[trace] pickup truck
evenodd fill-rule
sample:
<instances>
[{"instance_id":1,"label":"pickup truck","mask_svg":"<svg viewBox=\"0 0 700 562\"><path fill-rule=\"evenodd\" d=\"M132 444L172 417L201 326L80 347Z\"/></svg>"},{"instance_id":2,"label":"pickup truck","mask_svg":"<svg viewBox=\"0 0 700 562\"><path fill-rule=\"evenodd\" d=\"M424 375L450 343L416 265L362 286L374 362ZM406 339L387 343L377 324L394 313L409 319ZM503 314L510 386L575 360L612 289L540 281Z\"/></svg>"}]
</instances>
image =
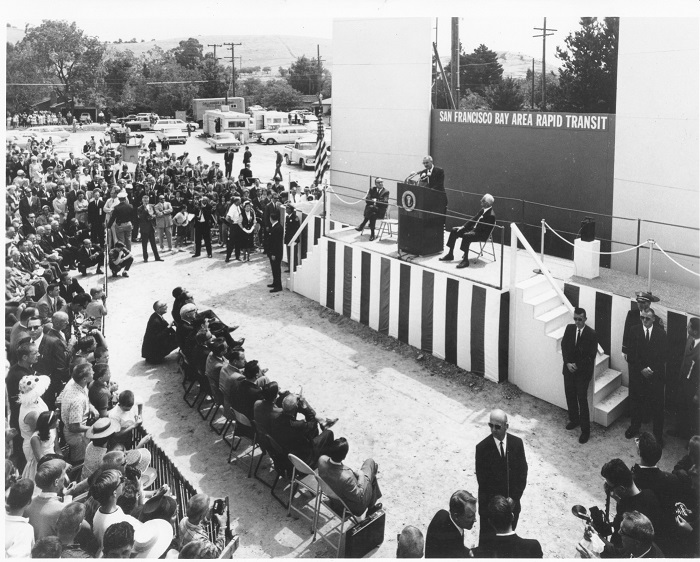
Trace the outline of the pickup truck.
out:
<instances>
[{"instance_id":1,"label":"pickup truck","mask_svg":"<svg viewBox=\"0 0 700 562\"><path fill-rule=\"evenodd\" d=\"M287 165L296 164L298 163L303 170L315 167L315 158L317 145L315 136L308 136L297 139L293 144L284 145L284 158Z\"/></svg>"}]
</instances>

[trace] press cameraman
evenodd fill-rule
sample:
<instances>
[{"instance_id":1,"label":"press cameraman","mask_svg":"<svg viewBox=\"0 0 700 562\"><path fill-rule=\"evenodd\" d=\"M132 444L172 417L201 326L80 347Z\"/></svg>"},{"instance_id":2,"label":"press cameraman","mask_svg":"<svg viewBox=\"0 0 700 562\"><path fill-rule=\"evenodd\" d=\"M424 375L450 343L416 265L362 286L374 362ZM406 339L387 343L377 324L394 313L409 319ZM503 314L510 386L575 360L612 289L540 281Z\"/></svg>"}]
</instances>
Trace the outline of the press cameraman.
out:
<instances>
[{"instance_id":1,"label":"press cameraman","mask_svg":"<svg viewBox=\"0 0 700 562\"><path fill-rule=\"evenodd\" d=\"M200 493L191 497L187 507L187 516L182 519L179 524L179 541L178 550L182 550L187 544L195 540L210 543L207 525L210 520L215 520L217 532L214 544L217 557L225 546L225 534L227 523L225 504L223 500L216 500L213 506L210 498L207 494Z\"/></svg>"},{"instance_id":2,"label":"press cameraman","mask_svg":"<svg viewBox=\"0 0 700 562\"><path fill-rule=\"evenodd\" d=\"M607 496L616 502L616 515L610 525L606 519L607 515L599 520L594 517L592 525L587 526L584 536L588 541L593 533L597 533L606 544L605 549L600 557L621 557L623 550L623 544L622 537L626 531L621 527L625 514L629 512L638 512L644 515L650 521L653 528L658 528L661 517L661 511L659 503L654 493L650 490L640 490L634 483L632 472L621 459L617 458L606 463L601 470L601 474L605 480L604 487Z\"/></svg>"},{"instance_id":3,"label":"press cameraman","mask_svg":"<svg viewBox=\"0 0 700 562\"><path fill-rule=\"evenodd\" d=\"M664 554L654 542L655 535L653 526L646 516L637 511L623 513L620 525L619 533L621 540L621 547L615 551L608 543L600 558L665 558ZM585 547L579 544L576 551L584 558L593 558L597 556Z\"/></svg>"}]
</instances>

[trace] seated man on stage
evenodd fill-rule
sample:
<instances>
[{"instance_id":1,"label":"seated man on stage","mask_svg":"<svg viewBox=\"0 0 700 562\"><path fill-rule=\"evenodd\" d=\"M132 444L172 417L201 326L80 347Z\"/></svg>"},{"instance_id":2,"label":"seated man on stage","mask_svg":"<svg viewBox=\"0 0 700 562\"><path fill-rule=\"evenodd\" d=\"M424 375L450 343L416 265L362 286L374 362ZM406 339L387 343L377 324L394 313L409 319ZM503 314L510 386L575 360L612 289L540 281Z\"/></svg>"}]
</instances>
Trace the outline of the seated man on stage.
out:
<instances>
[{"instance_id":1,"label":"seated man on stage","mask_svg":"<svg viewBox=\"0 0 700 562\"><path fill-rule=\"evenodd\" d=\"M368 222L371 233L370 241L375 240L375 227L377 219L383 219L387 210L390 193L384 186L382 178L375 178L375 186L370 188L365 198L366 204L364 211L364 219L360 225L355 229L361 232Z\"/></svg>"},{"instance_id":2,"label":"seated man on stage","mask_svg":"<svg viewBox=\"0 0 700 562\"><path fill-rule=\"evenodd\" d=\"M456 227L452 228L447 244L449 250L447 254L440 259L440 261L450 261L454 259L453 253L455 243L458 238L463 238L460 247L464 253L462 260L457 266L458 269L469 267L468 255L469 247L472 242L486 242L492 231L496 221L495 214L492 209L494 198L489 194L485 194L481 200L481 210L461 227Z\"/></svg>"}]
</instances>

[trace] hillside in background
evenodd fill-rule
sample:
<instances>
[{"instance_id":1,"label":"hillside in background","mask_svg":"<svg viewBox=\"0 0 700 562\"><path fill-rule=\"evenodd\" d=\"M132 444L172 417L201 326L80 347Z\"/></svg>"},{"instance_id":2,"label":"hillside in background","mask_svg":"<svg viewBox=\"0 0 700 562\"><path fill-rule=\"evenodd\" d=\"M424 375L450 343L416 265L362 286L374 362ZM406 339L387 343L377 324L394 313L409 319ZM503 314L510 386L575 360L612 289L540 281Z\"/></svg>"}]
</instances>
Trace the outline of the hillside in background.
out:
<instances>
[{"instance_id":1,"label":"hillside in background","mask_svg":"<svg viewBox=\"0 0 700 562\"><path fill-rule=\"evenodd\" d=\"M236 57L242 56L241 61L237 58L236 65L245 67L256 66L264 67L270 66L274 75L280 66L287 68L298 58L304 55L310 58L315 58L319 44L324 66L332 71L332 39L307 37L251 35L235 36L214 35L194 36L204 47L204 53L213 52L213 48L206 45L228 42L243 43L236 47ZM532 57L524 54L496 50L504 71L503 75L518 78L525 78L527 70L532 68ZM137 57L156 46L166 51L178 46L179 42L190 37L179 37L170 39L132 43L109 43L110 48L122 51L130 49ZM24 37L24 31L13 27L7 27L7 41L14 44ZM547 61L547 71L558 71L558 60ZM228 63L230 66L230 50L219 47L216 52L218 57L229 55ZM541 58L535 58L535 69L538 75L541 71ZM449 56L440 56L443 65L449 64ZM124 36L124 40L131 39ZM226 64L225 58L222 62Z\"/></svg>"}]
</instances>

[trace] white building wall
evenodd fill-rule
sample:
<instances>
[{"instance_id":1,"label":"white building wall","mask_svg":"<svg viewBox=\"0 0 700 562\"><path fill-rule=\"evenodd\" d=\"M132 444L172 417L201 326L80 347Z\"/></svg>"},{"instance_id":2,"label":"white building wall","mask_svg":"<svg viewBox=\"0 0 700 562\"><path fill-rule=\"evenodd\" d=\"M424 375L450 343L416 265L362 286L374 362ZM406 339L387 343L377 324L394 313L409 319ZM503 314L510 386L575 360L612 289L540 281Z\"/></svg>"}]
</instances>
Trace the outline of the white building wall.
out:
<instances>
[{"instance_id":1,"label":"white building wall","mask_svg":"<svg viewBox=\"0 0 700 562\"><path fill-rule=\"evenodd\" d=\"M700 45L699 20L695 18L624 18L620 19L615 154L613 216L635 218L698 228L700 207L699 186L699 89ZM641 240L654 239L667 251L671 250L696 256L700 255L700 238L697 230L641 223ZM658 252L653 253L652 277L698 287L698 277L682 270ZM636 241L637 221L613 220L613 239L632 243ZM635 251L613 257L612 269L635 272ZM670 254L674 259L695 272L699 270L698 259ZM641 251L639 263L639 274L646 277L648 270L648 251ZM616 245L612 250L619 250L629 246Z\"/></svg>"},{"instance_id":2,"label":"white building wall","mask_svg":"<svg viewBox=\"0 0 700 562\"><path fill-rule=\"evenodd\" d=\"M422 157L429 153L431 94L431 18L380 18L376 19L339 19L334 21L333 36L332 155L331 183L338 194L353 197L363 197L369 186L368 175L392 179L403 179L411 172L421 168ZM395 202L396 188L394 181L385 181L385 185L391 192L391 200Z\"/></svg>"}]
</instances>

